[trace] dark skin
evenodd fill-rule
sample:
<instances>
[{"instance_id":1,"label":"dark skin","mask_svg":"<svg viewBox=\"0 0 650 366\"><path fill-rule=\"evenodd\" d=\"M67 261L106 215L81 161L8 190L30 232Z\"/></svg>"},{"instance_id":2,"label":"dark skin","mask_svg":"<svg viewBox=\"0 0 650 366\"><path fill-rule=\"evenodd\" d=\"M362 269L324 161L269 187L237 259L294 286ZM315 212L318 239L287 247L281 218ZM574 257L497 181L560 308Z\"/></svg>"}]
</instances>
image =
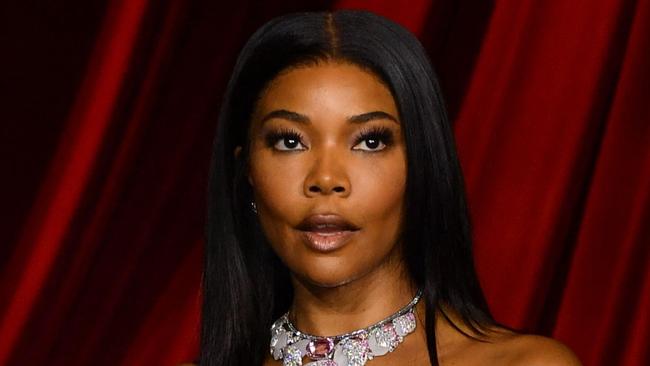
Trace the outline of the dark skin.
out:
<instances>
[{"instance_id":1,"label":"dark skin","mask_svg":"<svg viewBox=\"0 0 650 366\"><path fill-rule=\"evenodd\" d=\"M373 74L355 65L333 61L322 62L317 65L289 69L277 76L262 93L253 113L249 134L251 143L249 179L263 230L274 250L291 271L295 294L291 308L291 318L297 328L311 334L331 336L366 327L388 316L409 302L417 291L404 267L400 240L407 167L406 148L397 106L388 88ZM437 349L441 365L581 365L574 354L560 342L545 337L516 334L503 329L489 328L482 342L466 337L455 329L441 316L436 316ZM309 214L323 211L336 212L361 228L347 244L332 252L322 253L305 246L294 227ZM424 303L420 302L415 310L419 325L393 352L369 361L369 365L429 365L424 328ZM471 334L471 330L463 326L450 308L447 313L458 327ZM281 365L267 354L264 365Z\"/></svg>"}]
</instances>

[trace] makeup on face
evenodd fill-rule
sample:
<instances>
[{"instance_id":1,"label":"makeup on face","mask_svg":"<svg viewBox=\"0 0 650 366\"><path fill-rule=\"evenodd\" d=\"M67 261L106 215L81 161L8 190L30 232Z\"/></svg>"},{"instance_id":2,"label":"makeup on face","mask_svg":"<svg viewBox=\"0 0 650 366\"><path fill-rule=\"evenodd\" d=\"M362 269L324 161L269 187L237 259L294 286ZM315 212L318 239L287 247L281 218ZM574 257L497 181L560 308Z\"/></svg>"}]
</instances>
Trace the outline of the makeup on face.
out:
<instances>
[{"instance_id":1,"label":"makeup on face","mask_svg":"<svg viewBox=\"0 0 650 366\"><path fill-rule=\"evenodd\" d=\"M381 264L394 254L400 235L406 172L406 153L398 110L389 89L368 72L350 64L329 64L307 68L301 68L282 74L260 98L252 118L250 179L260 211L260 222L269 242L276 253L293 273L313 283L328 286L344 283L374 270L385 271Z\"/></svg>"}]
</instances>

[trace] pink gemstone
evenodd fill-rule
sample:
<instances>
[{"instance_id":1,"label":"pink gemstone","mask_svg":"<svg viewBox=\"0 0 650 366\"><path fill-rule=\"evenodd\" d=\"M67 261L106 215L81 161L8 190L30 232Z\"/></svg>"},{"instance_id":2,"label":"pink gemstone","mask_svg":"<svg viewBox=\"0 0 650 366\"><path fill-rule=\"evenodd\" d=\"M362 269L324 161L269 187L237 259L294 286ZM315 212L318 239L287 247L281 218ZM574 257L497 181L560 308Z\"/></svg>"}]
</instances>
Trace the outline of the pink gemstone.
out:
<instances>
[{"instance_id":1,"label":"pink gemstone","mask_svg":"<svg viewBox=\"0 0 650 366\"><path fill-rule=\"evenodd\" d=\"M307 353L310 358L315 359L321 359L326 358L333 348L333 342L330 338L321 339L313 340L307 345Z\"/></svg>"}]
</instances>

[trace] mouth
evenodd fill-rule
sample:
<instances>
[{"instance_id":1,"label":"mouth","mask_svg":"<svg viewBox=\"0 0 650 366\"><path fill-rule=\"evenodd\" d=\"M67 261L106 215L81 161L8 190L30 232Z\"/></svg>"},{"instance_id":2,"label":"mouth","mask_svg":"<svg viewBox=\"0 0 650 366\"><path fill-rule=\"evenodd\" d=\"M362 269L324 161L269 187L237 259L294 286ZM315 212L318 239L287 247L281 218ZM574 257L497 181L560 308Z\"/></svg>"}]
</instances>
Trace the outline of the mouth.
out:
<instances>
[{"instance_id":1,"label":"mouth","mask_svg":"<svg viewBox=\"0 0 650 366\"><path fill-rule=\"evenodd\" d=\"M307 246L316 251L325 253L334 251L344 246L358 230L350 231L352 230L346 230L344 231L332 231L328 232L310 231L300 231L300 234L303 241Z\"/></svg>"},{"instance_id":2,"label":"mouth","mask_svg":"<svg viewBox=\"0 0 650 366\"><path fill-rule=\"evenodd\" d=\"M319 214L309 216L297 226L302 240L308 247L316 251L325 253L339 249L349 242L360 228L336 214Z\"/></svg>"}]
</instances>

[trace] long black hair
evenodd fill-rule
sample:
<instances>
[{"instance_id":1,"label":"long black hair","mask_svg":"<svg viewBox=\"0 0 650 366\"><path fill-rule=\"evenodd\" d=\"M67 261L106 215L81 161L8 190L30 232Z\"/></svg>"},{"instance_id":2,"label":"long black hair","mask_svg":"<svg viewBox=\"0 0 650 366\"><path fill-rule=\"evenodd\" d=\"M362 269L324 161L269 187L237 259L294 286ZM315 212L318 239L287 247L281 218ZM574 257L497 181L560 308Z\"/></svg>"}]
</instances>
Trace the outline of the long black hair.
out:
<instances>
[{"instance_id":1,"label":"long black hair","mask_svg":"<svg viewBox=\"0 0 650 366\"><path fill-rule=\"evenodd\" d=\"M269 346L271 322L288 309L293 295L288 271L271 249L250 206L253 191L246 178L249 153L248 129L253 108L262 90L281 72L291 68L330 60L351 63L376 74L389 88L396 102L405 133L408 172L406 181L403 237L406 266L415 284L424 290L427 343L431 364L437 365L435 330L436 309L442 310L442 305L455 311L470 329L482 334L487 326L497 324L490 313L476 275L472 254L471 226L466 205L464 183L451 130L436 75L422 46L415 36L401 26L383 17L361 10L341 10L334 12L309 12L288 14L269 21L253 34L240 53L222 102L212 155L208 193L204 265L200 365L261 365ZM234 151L237 146L243 147L236 159Z\"/></svg>"}]
</instances>

